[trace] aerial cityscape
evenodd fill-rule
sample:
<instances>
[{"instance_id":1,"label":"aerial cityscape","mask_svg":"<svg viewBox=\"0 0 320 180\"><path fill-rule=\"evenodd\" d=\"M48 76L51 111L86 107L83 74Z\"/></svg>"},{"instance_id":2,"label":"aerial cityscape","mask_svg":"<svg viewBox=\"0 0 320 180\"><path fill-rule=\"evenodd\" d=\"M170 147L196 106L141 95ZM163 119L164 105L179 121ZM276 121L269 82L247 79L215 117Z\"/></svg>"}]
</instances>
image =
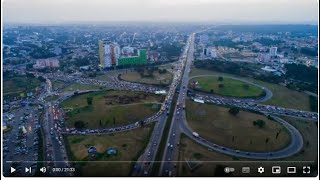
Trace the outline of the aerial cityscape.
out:
<instances>
[{"instance_id":1,"label":"aerial cityscape","mask_svg":"<svg viewBox=\"0 0 320 180\"><path fill-rule=\"evenodd\" d=\"M4 23L2 29L2 174L6 177L128 177L257 177L314 177L318 176L318 118L318 25L311 23L235 23L169 22L129 22L87 23L21 23L16 18L13 23Z\"/></svg>"}]
</instances>

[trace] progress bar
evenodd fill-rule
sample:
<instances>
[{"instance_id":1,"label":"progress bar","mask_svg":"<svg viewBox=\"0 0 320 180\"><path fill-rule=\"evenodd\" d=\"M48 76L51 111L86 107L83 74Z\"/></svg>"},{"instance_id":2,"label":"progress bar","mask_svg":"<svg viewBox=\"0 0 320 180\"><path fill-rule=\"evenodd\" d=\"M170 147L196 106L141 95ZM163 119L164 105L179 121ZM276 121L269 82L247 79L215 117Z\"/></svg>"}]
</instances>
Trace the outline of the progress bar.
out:
<instances>
[{"instance_id":1,"label":"progress bar","mask_svg":"<svg viewBox=\"0 0 320 180\"><path fill-rule=\"evenodd\" d=\"M175 162L173 163L180 162L204 162L215 163L213 162L222 163L275 163L273 162L280 163L313 163L316 161L209 161L195 160L191 160L189 161L6 161L6 163L27 163L48 162L54 162L52 163L59 162L63 162L61 163L70 162L77 163L77 162L81 163L85 162L88 163L92 162L97 163L123 163L140 162L151 162L155 163L168 162Z\"/></svg>"}]
</instances>

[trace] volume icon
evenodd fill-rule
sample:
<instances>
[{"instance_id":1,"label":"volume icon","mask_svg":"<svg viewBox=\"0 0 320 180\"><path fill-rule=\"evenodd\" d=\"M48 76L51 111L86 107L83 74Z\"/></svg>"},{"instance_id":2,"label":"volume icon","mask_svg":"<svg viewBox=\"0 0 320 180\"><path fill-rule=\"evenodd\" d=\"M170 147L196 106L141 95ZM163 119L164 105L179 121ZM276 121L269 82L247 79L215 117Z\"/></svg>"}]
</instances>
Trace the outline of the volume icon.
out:
<instances>
[{"instance_id":1,"label":"volume icon","mask_svg":"<svg viewBox=\"0 0 320 180\"><path fill-rule=\"evenodd\" d=\"M43 174L44 173L46 172L46 168L45 167L41 167L40 170Z\"/></svg>"}]
</instances>

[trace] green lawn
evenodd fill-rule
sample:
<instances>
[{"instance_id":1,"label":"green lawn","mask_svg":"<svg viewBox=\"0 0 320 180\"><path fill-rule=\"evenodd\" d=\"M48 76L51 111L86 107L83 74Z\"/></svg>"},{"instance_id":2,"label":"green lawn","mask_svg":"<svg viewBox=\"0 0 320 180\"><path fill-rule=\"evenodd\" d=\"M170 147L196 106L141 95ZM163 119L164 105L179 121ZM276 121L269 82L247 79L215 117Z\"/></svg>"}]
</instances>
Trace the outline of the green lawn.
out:
<instances>
[{"instance_id":1,"label":"green lawn","mask_svg":"<svg viewBox=\"0 0 320 180\"><path fill-rule=\"evenodd\" d=\"M229 147L241 150L258 151L267 151L280 149L286 147L290 142L290 137L285 128L280 124L272 120L270 120L266 117L258 114L244 111L240 111L237 115L233 115L228 112L230 108L227 108L209 104L201 104L188 100L186 103L186 111L187 121L193 130L212 142ZM259 119L265 121L265 126L261 128L253 125L253 122ZM278 138L275 138L277 133L280 131ZM269 139L267 143L266 142L267 137Z\"/></svg>"},{"instance_id":2,"label":"green lawn","mask_svg":"<svg viewBox=\"0 0 320 180\"><path fill-rule=\"evenodd\" d=\"M122 73L121 78L122 79L126 81L142 83L146 84L159 85L167 85L171 84L173 77L173 75L169 72L167 72L163 74L159 74L158 71L154 71L153 76L154 77L142 77L138 72L134 71L130 72L126 72Z\"/></svg>"},{"instance_id":3,"label":"green lawn","mask_svg":"<svg viewBox=\"0 0 320 180\"><path fill-rule=\"evenodd\" d=\"M163 97L158 95L142 93L138 92L116 91L105 91L99 92L85 94L73 97L69 99L62 103L62 105L67 111L69 108L69 112L66 113L66 127L74 127L75 121L82 121L86 124L85 128L90 128L111 127L126 124L133 122L139 121L151 116L157 112L160 107L159 103L163 101ZM87 101L87 97L93 97L93 104L88 106ZM118 99L122 99L121 101Z\"/></svg>"},{"instance_id":4,"label":"green lawn","mask_svg":"<svg viewBox=\"0 0 320 180\"><path fill-rule=\"evenodd\" d=\"M98 90L102 88L103 89L108 89L106 88L101 86L95 85L90 85L84 84L74 83L68 86L63 89L62 88L62 92L73 91L78 90L82 91L80 90Z\"/></svg>"},{"instance_id":5,"label":"green lawn","mask_svg":"<svg viewBox=\"0 0 320 180\"><path fill-rule=\"evenodd\" d=\"M199 82L198 86L193 89L198 90L206 92L220 95L224 96L237 97L243 98L248 97L255 97L262 96L264 91L260 88L250 84L237 80L236 80L229 78L224 77L220 82L217 77L199 77L197 78L193 78L190 83L193 82ZM222 83L223 87L219 87Z\"/></svg>"},{"instance_id":6,"label":"green lawn","mask_svg":"<svg viewBox=\"0 0 320 180\"><path fill-rule=\"evenodd\" d=\"M273 94L272 98L264 103L265 104L273 105L288 108L290 108L302 110L311 111L310 104L310 100L308 95L302 92L295 91L287 88L283 86L276 84L269 83L254 79L253 78L241 77L242 78L261 85L271 90ZM235 75L223 73L212 71L197 69L192 69L190 76L191 77L197 75L216 75L236 77Z\"/></svg>"},{"instance_id":7,"label":"green lawn","mask_svg":"<svg viewBox=\"0 0 320 180\"><path fill-rule=\"evenodd\" d=\"M131 170L133 163L130 161L135 161L144 149L148 142L151 133L154 125L148 125L143 128L139 128L134 130L129 131L110 135L89 135L85 136L77 135L71 135L66 137L69 153L71 154L72 160L83 161L89 161L81 164L77 170L81 175L88 176L128 176ZM118 155L110 156L105 153L108 148L112 147L118 150ZM88 155L87 148L94 145L97 149L97 154L93 156ZM90 161L102 161L100 162L88 162Z\"/></svg>"}]
</instances>

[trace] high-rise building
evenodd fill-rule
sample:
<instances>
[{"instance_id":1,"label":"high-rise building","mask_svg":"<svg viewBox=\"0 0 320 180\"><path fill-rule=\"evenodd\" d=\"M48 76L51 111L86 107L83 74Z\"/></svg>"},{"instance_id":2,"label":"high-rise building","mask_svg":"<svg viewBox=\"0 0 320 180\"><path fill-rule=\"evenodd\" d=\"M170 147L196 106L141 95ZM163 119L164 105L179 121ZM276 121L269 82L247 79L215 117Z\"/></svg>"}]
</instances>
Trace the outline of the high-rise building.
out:
<instances>
[{"instance_id":1,"label":"high-rise building","mask_svg":"<svg viewBox=\"0 0 320 180\"><path fill-rule=\"evenodd\" d=\"M142 65L147 63L147 53L145 49L138 50L135 48L129 47L125 47L121 50L119 45L116 43L104 43L106 42L100 40L99 42L99 46L100 66L103 68L109 68L115 66L137 65Z\"/></svg>"},{"instance_id":2,"label":"high-rise building","mask_svg":"<svg viewBox=\"0 0 320 180\"><path fill-rule=\"evenodd\" d=\"M101 40L99 40L99 53L100 65L103 69L105 67L104 64L104 42Z\"/></svg>"},{"instance_id":3,"label":"high-rise building","mask_svg":"<svg viewBox=\"0 0 320 180\"><path fill-rule=\"evenodd\" d=\"M107 44L102 41L99 41L99 49L100 63L101 67L105 68L109 68L113 66L116 66L118 62L118 58L120 57L120 48L118 44L114 43L109 43Z\"/></svg>"},{"instance_id":4,"label":"high-rise building","mask_svg":"<svg viewBox=\"0 0 320 180\"><path fill-rule=\"evenodd\" d=\"M215 48L213 47L206 47L208 48L203 48L203 53L202 51L203 58L209 58L207 57L216 58L217 57L217 53Z\"/></svg>"},{"instance_id":5,"label":"high-rise building","mask_svg":"<svg viewBox=\"0 0 320 180\"><path fill-rule=\"evenodd\" d=\"M217 53L215 48L212 48L210 52L211 57L213 58L217 58Z\"/></svg>"},{"instance_id":6,"label":"high-rise building","mask_svg":"<svg viewBox=\"0 0 320 180\"><path fill-rule=\"evenodd\" d=\"M272 57L276 57L277 55L277 47L271 47L269 51L269 52Z\"/></svg>"}]
</instances>

